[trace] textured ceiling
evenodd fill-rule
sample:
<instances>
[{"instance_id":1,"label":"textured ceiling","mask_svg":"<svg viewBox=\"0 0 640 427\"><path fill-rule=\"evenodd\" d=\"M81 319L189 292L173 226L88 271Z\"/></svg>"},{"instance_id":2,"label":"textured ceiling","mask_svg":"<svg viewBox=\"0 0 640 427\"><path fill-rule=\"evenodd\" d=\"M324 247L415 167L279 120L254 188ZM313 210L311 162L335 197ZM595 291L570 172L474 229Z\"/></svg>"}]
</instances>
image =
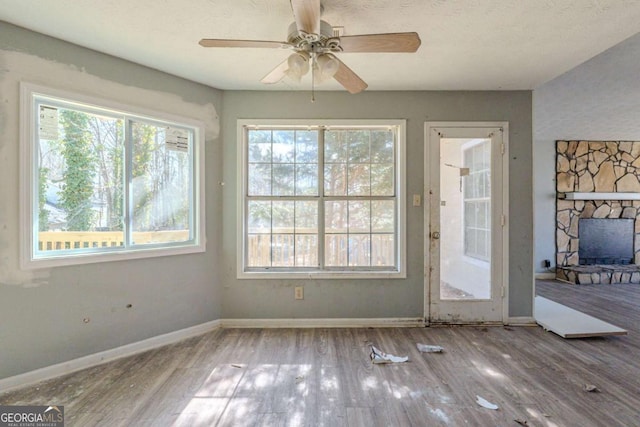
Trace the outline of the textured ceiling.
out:
<instances>
[{"instance_id":1,"label":"textured ceiling","mask_svg":"<svg viewBox=\"0 0 640 427\"><path fill-rule=\"evenodd\" d=\"M323 0L323 19L334 26L343 26L345 35L414 31L419 33L423 44L415 54L345 53L339 57L369 84L369 90L446 90L531 89L561 74L638 32L640 28L640 0ZM221 89L268 90L309 90L309 78L298 84L286 79L275 85L263 86L258 80L287 57L289 51L278 49L202 48L197 42L202 38L232 38L282 41L286 39L288 26L293 20L289 0L27 0L0 0L0 19L42 33ZM336 82L321 85L320 89L342 89Z\"/></svg>"}]
</instances>

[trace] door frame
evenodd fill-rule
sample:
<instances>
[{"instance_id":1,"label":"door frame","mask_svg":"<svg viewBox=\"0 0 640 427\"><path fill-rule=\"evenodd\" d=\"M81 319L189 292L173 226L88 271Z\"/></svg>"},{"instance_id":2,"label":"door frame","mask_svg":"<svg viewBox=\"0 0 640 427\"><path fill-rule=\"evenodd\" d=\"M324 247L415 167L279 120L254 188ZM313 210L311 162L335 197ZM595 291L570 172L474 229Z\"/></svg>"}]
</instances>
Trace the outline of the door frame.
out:
<instances>
[{"instance_id":1,"label":"door frame","mask_svg":"<svg viewBox=\"0 0 640 427\"><path fill-rule=\"evenodd\" d=\"M492 246L500 241L501 258L493 261L499 263L496 267L501 277L502 287L502 324L507 324L509 317L509 207L509 127L508 121L484 122L454 121L426 121L424 127L424 184L423 189L424 211L424 232L423 239L424 261L424 321L427 326L430 322L431 292L430 281L431 271L433 267L430 253L431 221L431 210L435 201L431 198L430 190L431 186L431 145L440 142L440 136L435 142L431 131L438 130L469 128L498 128L502 130L502 141L500 161L501 173L501 203L497 206L492 202L492 215L501 215L501 239L495 240L495 235L492 231ZM499 159L492 159L493 163Z\"/></svg>"}]
</instances>

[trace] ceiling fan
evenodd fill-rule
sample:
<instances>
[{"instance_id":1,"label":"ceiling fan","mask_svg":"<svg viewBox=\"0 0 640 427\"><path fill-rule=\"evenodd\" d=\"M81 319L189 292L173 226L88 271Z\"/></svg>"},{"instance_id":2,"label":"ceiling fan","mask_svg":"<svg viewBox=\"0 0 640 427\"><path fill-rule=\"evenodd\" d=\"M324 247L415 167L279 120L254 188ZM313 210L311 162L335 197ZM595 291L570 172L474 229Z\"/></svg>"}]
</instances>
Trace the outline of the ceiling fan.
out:
<instances>
[{"instance_id":1,"label":"ceiling fan","mask_svg":"<svg viewBox=\"0 0 640 427\"><path fill-rule=\"evenodd\" d=\"M310 69L312 73L312 89L315 82L321 82L334 77L346 90L353 94L363 91L368 85L354 72L336 57L335 53L350 52L415 52L422 43L417 32L390 33L344 36L336 35L331 25L320 19L321 11L320 0L290 0L295 21L290 25L287 41L238 40L228 39L203 39L198 43L204 47L276 48L282 48L294 50L292 54L264 77L260 82L270 84L280 82L286 75L298 82Z\"/></svg>"}]
</instances>

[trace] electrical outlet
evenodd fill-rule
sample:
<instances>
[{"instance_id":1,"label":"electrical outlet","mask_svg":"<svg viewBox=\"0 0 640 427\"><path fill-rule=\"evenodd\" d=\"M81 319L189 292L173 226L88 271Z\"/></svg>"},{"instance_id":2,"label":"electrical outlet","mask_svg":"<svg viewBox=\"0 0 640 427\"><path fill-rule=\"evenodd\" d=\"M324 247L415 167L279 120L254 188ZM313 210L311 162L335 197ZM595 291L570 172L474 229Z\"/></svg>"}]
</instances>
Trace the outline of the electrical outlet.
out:
<instances>
[{"instance_id":1,"label":"electrical outlet","mask_svg":"<svg viewBox=\"0 0 640 427\"><path fill-rule=\"evenodd\" d=\"M303 286L296 286L294 289L294 299L297 300L303 300L304 298L304 290Z\"/></svg>"}]
</instances>

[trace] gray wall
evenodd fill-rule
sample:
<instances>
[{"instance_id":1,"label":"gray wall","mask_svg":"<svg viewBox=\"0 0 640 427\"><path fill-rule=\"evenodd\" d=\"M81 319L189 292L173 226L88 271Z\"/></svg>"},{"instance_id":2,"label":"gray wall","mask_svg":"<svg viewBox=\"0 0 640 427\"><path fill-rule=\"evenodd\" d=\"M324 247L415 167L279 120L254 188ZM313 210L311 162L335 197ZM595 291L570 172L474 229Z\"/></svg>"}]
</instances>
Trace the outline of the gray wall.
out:
<instances>
[{"instance_id":1,"label":"gray wall","mask_svg":"<svg viewBox=\"0 0 640 427\"><path fill-rule=\"evenodd\" d=\"M533 99L534 131L534 145L535 249L534 269L538 272L544 272L542 265L544 259L555 261L555 141L572 139L581 140L640 140L640 34L637 34L573 69L535 89Z\"/></svg>"},{"instance_id":2,"label":"gray wall","mask_svg":"<svg viewBox=\"0 0 640 427\"><path fill-rule=\"evenodd\" d=\"M222 214L220 208L221 194L217 184L221 177L221 148L218 138L219 123L216 113L222 103L222 92L159 72L0 22L0 379L217 319L221 317L221 299L218 275L218 245ZM29 271L20 270L18 266L18 203L19 199L18 160L19 137L18 90L20 80L112 99L121 103L157 109L202 120L206 123L207 253ZM92 319L89 323L82 323L85 317Z\"/></svg>"},{"instance_id":3,"label":"gray wall","mask_svg":"<svg viewBox=\"0 0 640 427\"><path fill-rule=\"evenodd\" d=\"M225 92L223 107L224 180L223 213L223 318L327 318L419 317L423 316L423 207L412 207L410 194L421 194L424 182L424 121L508 121L510 128L510 245L511 249L509 271L510 289L509 316L530 316L532 312L532 214L531 91L499 92L366 92L356 95L340 92L318 92L315 103L310 103L310 94L302 92L234 92ZM238 184L236 180L236 120L243 118L334 118L407 119L407 231L408 279L378 280L236 280L236 241ZM293 301L293 286L305 284L305 300Z\"/></svg>"},{"instance_id":4,"label":"gray wall","mask_svg":"<svg viewBox=\"0 0 640 427\"><path fill-rule=\"evenodd\" d=\"M342 92L319 92L315 105L309 102L309 93L287 92L223 92L0 22L0 241L0 379L219 318L340 318L419 317L423 316L423 208L410 206L411 198L407 197L408 278L395 280L260 280L236 280L236 119L241 118L407 118L407 195L422 193L423 181L424 121L508 121L510 126L510 285L509 316L530 316L532 312L532 153L531 92L366 92L355 96ZM18 268L18 168L19 138L18 89L20 80L84 93L203 120L206 125L207 253L27 271ZM305 301L293 301L293 285L305 284ZM81 319L92 318L87 325Z\"/></svg>"}]
</instances>

